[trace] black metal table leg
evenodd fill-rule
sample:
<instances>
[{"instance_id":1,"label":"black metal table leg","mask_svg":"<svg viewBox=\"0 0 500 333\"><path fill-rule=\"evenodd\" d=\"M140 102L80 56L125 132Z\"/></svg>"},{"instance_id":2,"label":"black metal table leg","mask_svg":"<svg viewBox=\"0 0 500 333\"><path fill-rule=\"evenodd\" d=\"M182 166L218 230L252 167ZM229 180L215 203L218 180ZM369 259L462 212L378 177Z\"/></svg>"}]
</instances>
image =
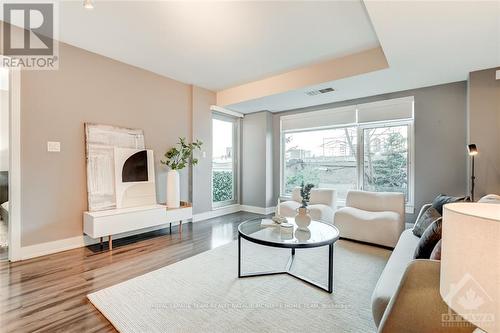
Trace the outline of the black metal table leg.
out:
<instances>
[{"instance_id":1,"label":"black metal table leg","mask_svg":"<svg viewBox=\"0 0 500 333\"><path fill-rule=\"evenodd\" d=\"M328 282L328 292L331 293L333 292L333 262L334 248L334 244L330 244L329 247L329 263Z\"/></svg>"},{"instance_id":2,"label":"black metal table leg","mask_svg":"<svg viewBox=\"0 0 500 333\"><path fill-rule=\"evenodd\" d=\"M316 241L304 242L289 242L283 239L278 239L273 235L262 234L262 219L253 219L242 223L238 227L238 277L241 278L282 274L286 274L329 293L333 293L334 287L334 269L333 265L334 249L334 244L339 238L339 230L334 226L330 224L318 221L311 221L317 226L310 231L314 232L316 228L321 232L322 239ZM258 245L286 249L290 249L290 255L287 263L283 270L252 272L247 273L242 270L242 239ZM328 245L328 272L325 272L325 266L322 262L321 276L327 275L327 281L320 283L301 275L295 273L301 267L294 267L294 262L297 248L302 250L314 248L320 248L325 249ZM326 257L326 253L322 251L322 255ZM297 254L297 259L301 256Z\"/></svg>"},{"instance_id":3,"label":"black metal table leg","mask_svg":"<svg viewBox=\"0 0 500 333\"><path fill-rule=\"evenodd\" d=\"M241 238L238 234L238 277L242 278L271 275L286 274L295 278L329 293L333 293L333 264L334 244L329 244L328 247L329 254L328 257L328 279L327 286L322 285L315 282L305 277L291 272L291 268L294 260L295 254L295 250L293 247L291 250L291 255L284 271L277 271L257 272L241 274Z\"/></svg>"},{"instance_id":4,"label":"black metal table leg","mask_svg":"<svg viewBox=\"0 0 500 333\"><path fill-rule=\"evenodd\" d=\"M241 237L242 236L238 235L238 277L241 278Z\"/></svg>"}]
</instances>

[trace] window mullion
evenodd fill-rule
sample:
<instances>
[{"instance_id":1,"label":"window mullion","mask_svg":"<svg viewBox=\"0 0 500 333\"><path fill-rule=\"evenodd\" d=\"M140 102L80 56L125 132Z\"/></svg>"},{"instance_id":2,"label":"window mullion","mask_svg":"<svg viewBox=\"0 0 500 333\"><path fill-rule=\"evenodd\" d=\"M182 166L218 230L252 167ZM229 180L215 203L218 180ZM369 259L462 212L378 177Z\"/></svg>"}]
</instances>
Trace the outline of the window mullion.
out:
<instances>
[{"instance_id":1,"label":"window mullion","mask_svg":"<svg viewBox=\"0 0 500 333\"><path fill-rule=\"evenodd\" d=\"M357 156L357 178L358 182L357 187L358 190L363 190L364 174L364 131L363 127L359 126L357 128L358 143Z\"/></svg>"}]
</instances>

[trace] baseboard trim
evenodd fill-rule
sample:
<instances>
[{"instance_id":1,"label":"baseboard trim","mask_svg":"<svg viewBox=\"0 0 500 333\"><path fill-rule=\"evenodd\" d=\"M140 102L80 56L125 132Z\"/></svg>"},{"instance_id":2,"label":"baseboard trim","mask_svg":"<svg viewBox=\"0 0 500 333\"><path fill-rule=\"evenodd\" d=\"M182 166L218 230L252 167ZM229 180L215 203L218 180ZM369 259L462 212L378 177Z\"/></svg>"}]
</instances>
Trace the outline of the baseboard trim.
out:
<instances>
[{"instance_id":1,"label":"baseboard trim","mask_svg":"<svg viewBox=\"0 0 500 333\"><path fill-rule=\"evenodd\" d=\"M275 212L275 207L265 207L267 208L262 207L246 205L241 205L241 210L244 211L259 214L267 215Z\"/></svg>"},{"instance_id":2,"label":"baseboard trim","mask_svg":"<svg viewBox=\"0 0 500 333\"><path fill-rule=\"evenodd\" d=\"M234 213L241 211L249 212L258 214L267 215L275 212L275 207L267 207L267 208L255 206L234 204L229 206L224 207L215 209L211 211L195 214L193 216L193 222L198 222L213 218L214 218Z\"/></svg>"},{"instance_id":3,"label":"baseboard trim","mask_svg":"<svg viewBox=\"0 0 500 333\"><path fill-rule=\"evenodd\" d=\"M21 255L19 260L25 260L42 256L79 248L99 243L100 239L94 239L85 235L77 236L54 241L21 247L20 250ZM124 233L113 235L114 240L127 237L149 232L166 228L170 226L168 223L163 225L160 225ZM178 222L173 222L172 226L178 225ZM104 240L107 240L105 236Z\"/></svg>"},{"instance_id":4,"label":"baseboard trim","mask_svg":"<svg viewBox=\"0 0 500 333\"><path fill-rule=\"evenodd\" d=\"M241 205L237 204L233 204L235 205L232 205L216 209L211 211L195 214L193 216L193 222L198 222L213 218L219 217L225 215L238 212L242 210Z\"/></svg>"},{"instance_id":5,"label":"baseboard trim","mask_svg":"<svg viewBox=\"0 0 500 333\"><path fill-rule=\"evenodd\" d=\"M64 239L27 246L20 247L20 260L24 260L42 256L64 251L70 250L76 248L81 247L92 244L92 239L88 237L82 235Z\"/></svg>"},{"instance_id":6,"label":"baseboard trim","mask_svg":"<svg viewBox=\"0 0 500 333\"><path fill-rule=\"evenodd\" d=\"M25 260L56 253L96 244L99 242L99 239L94 239L84 235L53 241L21 247L20 252L19 260ZM242 211L265 215L271 214L275 211L275 207L261 207L235 204L233 205L210 211L193 215L192 222L198 222L217 217ZM169 224L161 225L114 235L114 239L118 239L144 233L169 227ZM178 225L178 222L173 222L172 226Z\"/></svg>"}]
</instances>

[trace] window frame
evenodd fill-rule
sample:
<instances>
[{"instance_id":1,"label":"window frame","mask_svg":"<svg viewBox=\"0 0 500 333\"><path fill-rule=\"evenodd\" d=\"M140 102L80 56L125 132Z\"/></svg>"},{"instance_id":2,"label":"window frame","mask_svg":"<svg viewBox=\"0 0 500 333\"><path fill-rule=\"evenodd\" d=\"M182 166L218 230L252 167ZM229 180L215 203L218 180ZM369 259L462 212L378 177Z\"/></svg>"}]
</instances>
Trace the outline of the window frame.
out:
<instances>
[{"instance_id":1,"label":"window frame","mask_svg":"<svg viewBox=\"0 0 500 333\"><path fill-rule=\"evenodd\" d=\"M408 147L408 158L407 162L408 182L408 197L405 203L407 212L414 211L414 135L414 119L409 119L405 120L373 122L364 124L358 126L358 140L363 143L358 145L358 190L364 190L364 129L382 128L404 126L408 127L407 133Z\"/></svg>"},{"instance_id":2,"label":"window frame","mask_svg":"<svg viewBox=\"0 0 500 333\"><path fill-rule=\"evenodd\" d=\"M364 180L364 129L401 126L408 126L408 197L405 203L405 207L406 213L414 214L415 186L415 182L414 178L415 174L415 137L414 126L415 120L413 111L412 118L361 123L348 123L344 124L301 129L283 130L282 121L282 117L280 117L280 189L280 198L286 199L290 199L290 195L284 192L285 176L285 135L290 133L314 131L345 128L356 128L357 134L357 182L356 186L358 190L363 190ZM338 206L345 206L345 200L337 200ZM414 108L414 102L412 97L412 108Z\"/></svg>"},{"instance_id":3,"label":"window frame","mask_svg":"<svg viewBox=\"0 0 500 333\"><path fill-rule=\"evenodd\" d=\"M233 199L223 201L215 202L213 196L213 146L212 150L211 173L210 180L211 186L210 185L211 194L211 204L213 210L220 209L232 205L239 203L239 176L240 174L239 169L240 147L240 139L239 135L240 131L240 119L235 117L230 116L215 112L212 112L211 122L212 132L212 143L213 141L213 120L215 119L232 123L233 136L232 151L233 191Z\"/></svg>"}]
</instances>

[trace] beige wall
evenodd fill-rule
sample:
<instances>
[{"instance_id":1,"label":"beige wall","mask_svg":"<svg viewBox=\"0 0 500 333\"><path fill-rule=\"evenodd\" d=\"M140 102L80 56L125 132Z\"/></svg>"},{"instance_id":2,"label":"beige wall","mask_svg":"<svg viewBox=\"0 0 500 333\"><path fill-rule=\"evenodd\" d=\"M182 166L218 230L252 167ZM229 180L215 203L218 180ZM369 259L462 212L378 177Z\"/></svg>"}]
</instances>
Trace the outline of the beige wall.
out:
<instances>
[{"instance_id":1,"label":"beige wall","mask_svg":"<svg viewBox=\"0 0 500 333\"><path fill-rule=\"evenodd\" d=\"M471 72L469 76L468 98L469 138L469 143L476 143L480 154L476 158L476 184L475 197L477 199L486 194L493 193L500 194L500 80L495 80L495 73L500 67L486 70Z\"/></svg>"},{"instance_id":2,"label":"beige wall","mask_svg":"<svg viewBox=\"0 0 500 333\"><path fill-rule=\"evenodd\" d=\"M21 79L21 122L22 206L22 246L30 245L82 235L82 212L87 209L85 158L84 123L89 122L144 129L146 146L154 150L158 200L165 202L166 169L159 164L164 152L176 142L181 135L189 138L194 134L191 129L192 106L196 105L196 115L215 99L215 94L207 91L201 91L191 86L61 43L59 71L23 71ZM189 199L189 172L183 171L181 175L181 199ZM47 153L47 141L61 141L61 153ZM197 101L197 95L201 95L202 101ZM202 131L197 127L196 132Z\"/></svg>"}]
</instances>

